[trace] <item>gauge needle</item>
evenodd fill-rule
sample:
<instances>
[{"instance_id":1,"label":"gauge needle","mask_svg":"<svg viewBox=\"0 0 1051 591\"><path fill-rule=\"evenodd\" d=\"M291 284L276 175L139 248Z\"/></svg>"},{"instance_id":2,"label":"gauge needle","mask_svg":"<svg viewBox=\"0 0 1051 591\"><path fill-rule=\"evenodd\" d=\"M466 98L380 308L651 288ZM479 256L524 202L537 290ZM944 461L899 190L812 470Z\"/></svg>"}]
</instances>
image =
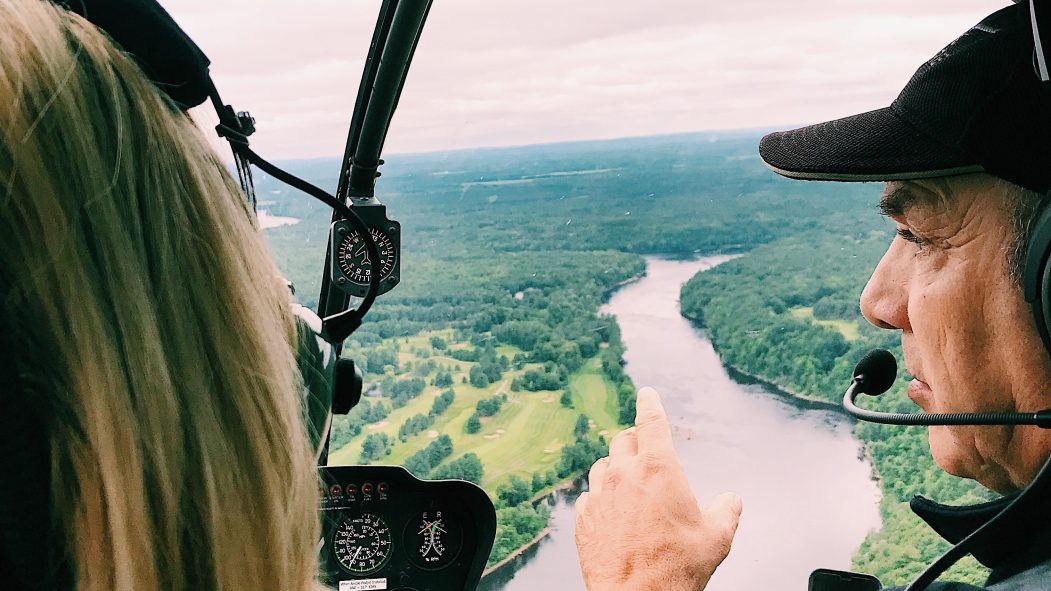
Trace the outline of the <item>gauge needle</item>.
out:
<instances>
[{"instance_id":1,"label":"gauge needle","mask_svg":"<svg viewBox=\"0 0 1051 591\"><path fill-rule=\"evenodd\" d=\"M352 562L356 561L359 554L363 548L364 547L359 546L356 550L353 557L352 556L351 562Z\"/></svg>"}]
</instances>

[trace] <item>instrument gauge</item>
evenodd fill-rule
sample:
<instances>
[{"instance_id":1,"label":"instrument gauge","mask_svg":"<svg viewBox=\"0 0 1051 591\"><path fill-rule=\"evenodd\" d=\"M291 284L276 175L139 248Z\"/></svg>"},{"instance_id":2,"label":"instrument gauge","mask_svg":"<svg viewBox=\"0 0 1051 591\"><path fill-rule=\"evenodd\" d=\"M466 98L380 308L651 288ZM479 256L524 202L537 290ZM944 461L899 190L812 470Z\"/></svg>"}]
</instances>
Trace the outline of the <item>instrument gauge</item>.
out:
<instances>
[{"instance_id":1,"label":"instrument gauge","mask_svg":"<svg viewBox=\"0 0 1051 591\"><path fill-rule=\"evenodd\" d=\"M348 517L338 524L333 534L333 552L340 567L350 573L360 575L372 573L383 567L390 557L392 546L391 532L385 521L376 515L364 514L358 517Z\"/></svg>"},{"instance_id":2,"label":"instrument gauge","mask_svg":"<svg viewBox=\"0 0 1051 591\"><path fill-rule=\"evenodd\" d=\"M463 534L459 521L452 517L448 511L432 510L420 512L415 519L410 521L407 530L407 540L415 540L415 551L410 554L412 561L418 566L425 569L434 570L446 567L456 558L462 544Z\"/></svg>"},{"instance_id":3,"label":"instrument gauge","mask_svg":"<svg viewBox=\"0 0 1051 591\"><path fill-rule=\"evenodd\" d=\"M379 256L379 261L373 261L366 246L366 241L362 233L355 229L346 220L333 224L331 249L332 255L332 279L341 290L350 295L357 297L364 297L374 274L378 275L378 294L386 293L398 283L400 241L398 236L400 227L394 222L389 221L381 226L369 226L369 233L376 245Z\"/></svg>"}]
</instances>

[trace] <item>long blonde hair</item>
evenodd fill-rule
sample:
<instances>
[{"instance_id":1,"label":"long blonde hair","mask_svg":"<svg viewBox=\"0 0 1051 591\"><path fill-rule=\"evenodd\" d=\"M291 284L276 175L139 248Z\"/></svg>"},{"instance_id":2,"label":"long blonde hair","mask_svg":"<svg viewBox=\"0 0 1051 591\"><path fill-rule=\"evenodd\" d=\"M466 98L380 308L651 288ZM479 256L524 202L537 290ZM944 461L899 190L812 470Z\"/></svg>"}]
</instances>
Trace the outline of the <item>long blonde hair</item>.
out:
<instances>
[{"instance_id":1,"label":"long blonde hair","mask_svg":"<svg viewBox=\"0 0 1051 591\"><path fill-rule=\"evenodd\" d=\"M299 403L299 379L292 351L288 293L280 285L264 241L229 174L193 124L151 85L134 63L90 23L43 0L0 0L0 282L5 314L14 328L9 338L27 380L16 394L45 410L49 450L36 450L51 463L51 508L78 591L228 590L239 589L294 591L314 586L317 481Z\"/></svg>"}]
</instances>

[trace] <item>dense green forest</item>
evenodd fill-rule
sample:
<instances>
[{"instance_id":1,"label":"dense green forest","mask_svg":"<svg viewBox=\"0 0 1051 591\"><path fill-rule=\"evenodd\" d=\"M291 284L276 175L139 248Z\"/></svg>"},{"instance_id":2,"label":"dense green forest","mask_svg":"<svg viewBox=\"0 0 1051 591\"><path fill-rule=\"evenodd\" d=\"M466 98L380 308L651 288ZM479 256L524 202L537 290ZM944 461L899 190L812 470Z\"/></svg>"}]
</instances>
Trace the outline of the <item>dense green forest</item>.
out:
<instances>
[{"instance_id":1,"label":"dense green forest","mask_svg":"<svg viewBox=\"0 0 1051 591\"><path fill-rule=\"evenodd\" d=\"M683 295L684 312L705 322L726 362L801 395L818 397L841 391L854 361L871 346L894 347L895 338L857 322L856 294L888 237L888 227L876 219L874 186L792 182L771 173L757 160L755 133L701 134L388 157L376 193L403 227L402 284L379 300L344 350L367 372L365 402L333 425L333 463L400 463L426 478L458 477L479 482L498 505L498 537L491 564L530 540L547 524L546 507L529 502L585 470L604 450L610 434L633 420L634 386L622 368L623 346L615 320L597 312L611 291L644 271L643 254L693 255L732 252L749 253L693 280ZM978 494L930 465L922 430L910 432L859 426L882 479L886 528L869 539L858 554L858 566L898 582L939 547L900 507L911 491L928 490L942 501ZM278 267L296 284L299 303L316 307L330 212L305 196L259 174L259 209L299 222L266 230ZM329 190L336 186L337 160L286 162L288 169Z\"/></svg>"},{"instance_id":2,"label":"dense green forest","mask_svg":"<svg viewBox=\"0 0 1051 591\"><path fill-rule=\"evenodd\" d=\"M864 285L893 235L891 225L872 215L857 219L854 224L822 223L805 232L764 245L743 256L693 278L681 290L682 313L704 325L724 362L793 394L838 404L851 378L854 365L871 348L886 348L902 359L898 332L877 329L861 318L858 301ZM923 494L944 503L965 504L987 499L985 489L972 482L947 475L930 458L926 429L858 423L856 429L878 474L883 495L881 506L884 528L870 535L855 555L855 570L877 574L885 584L906 584L949 547L910 511L907 502L914 494ZM906 374L901 368L899 378L892 390L879 398L879 408L891 412L913 412L916 406L905 396ZM982 583L987 573L974 561L963 561L947 577L974 583Z\"/></svg>"}]
</instances>

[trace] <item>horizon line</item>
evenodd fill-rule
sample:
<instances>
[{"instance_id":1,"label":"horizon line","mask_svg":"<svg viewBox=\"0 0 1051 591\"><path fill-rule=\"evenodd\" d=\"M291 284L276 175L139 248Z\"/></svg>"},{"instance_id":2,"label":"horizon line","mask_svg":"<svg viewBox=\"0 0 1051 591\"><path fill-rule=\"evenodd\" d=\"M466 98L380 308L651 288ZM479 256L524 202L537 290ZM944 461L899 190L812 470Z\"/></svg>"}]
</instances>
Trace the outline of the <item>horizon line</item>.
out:
<instances>
[{"instance_id":1,"label":"horizon line","mask_svg":"<svg viewBox=\"0 0 1051 591\"><path fill-rule=\"evenodd\" d=\"M765 126L741 128L722 128L647 135L635 135L604 138L596 138L565 140L524 144L489 145L441 150L427 150L415 152L398 152L382 155L382 158L408 156L420 156L472 152L493 151L550 146L564 146L576 144L582 144L665 138L721 133L725 134L730 133L743 135L768 133L774 131L797 128L803 126L799 124ZM301 158L275 159L274 162L298 163L338 159L342 156L333 156L317 156Z\"/></svg>"}]
</instances>

